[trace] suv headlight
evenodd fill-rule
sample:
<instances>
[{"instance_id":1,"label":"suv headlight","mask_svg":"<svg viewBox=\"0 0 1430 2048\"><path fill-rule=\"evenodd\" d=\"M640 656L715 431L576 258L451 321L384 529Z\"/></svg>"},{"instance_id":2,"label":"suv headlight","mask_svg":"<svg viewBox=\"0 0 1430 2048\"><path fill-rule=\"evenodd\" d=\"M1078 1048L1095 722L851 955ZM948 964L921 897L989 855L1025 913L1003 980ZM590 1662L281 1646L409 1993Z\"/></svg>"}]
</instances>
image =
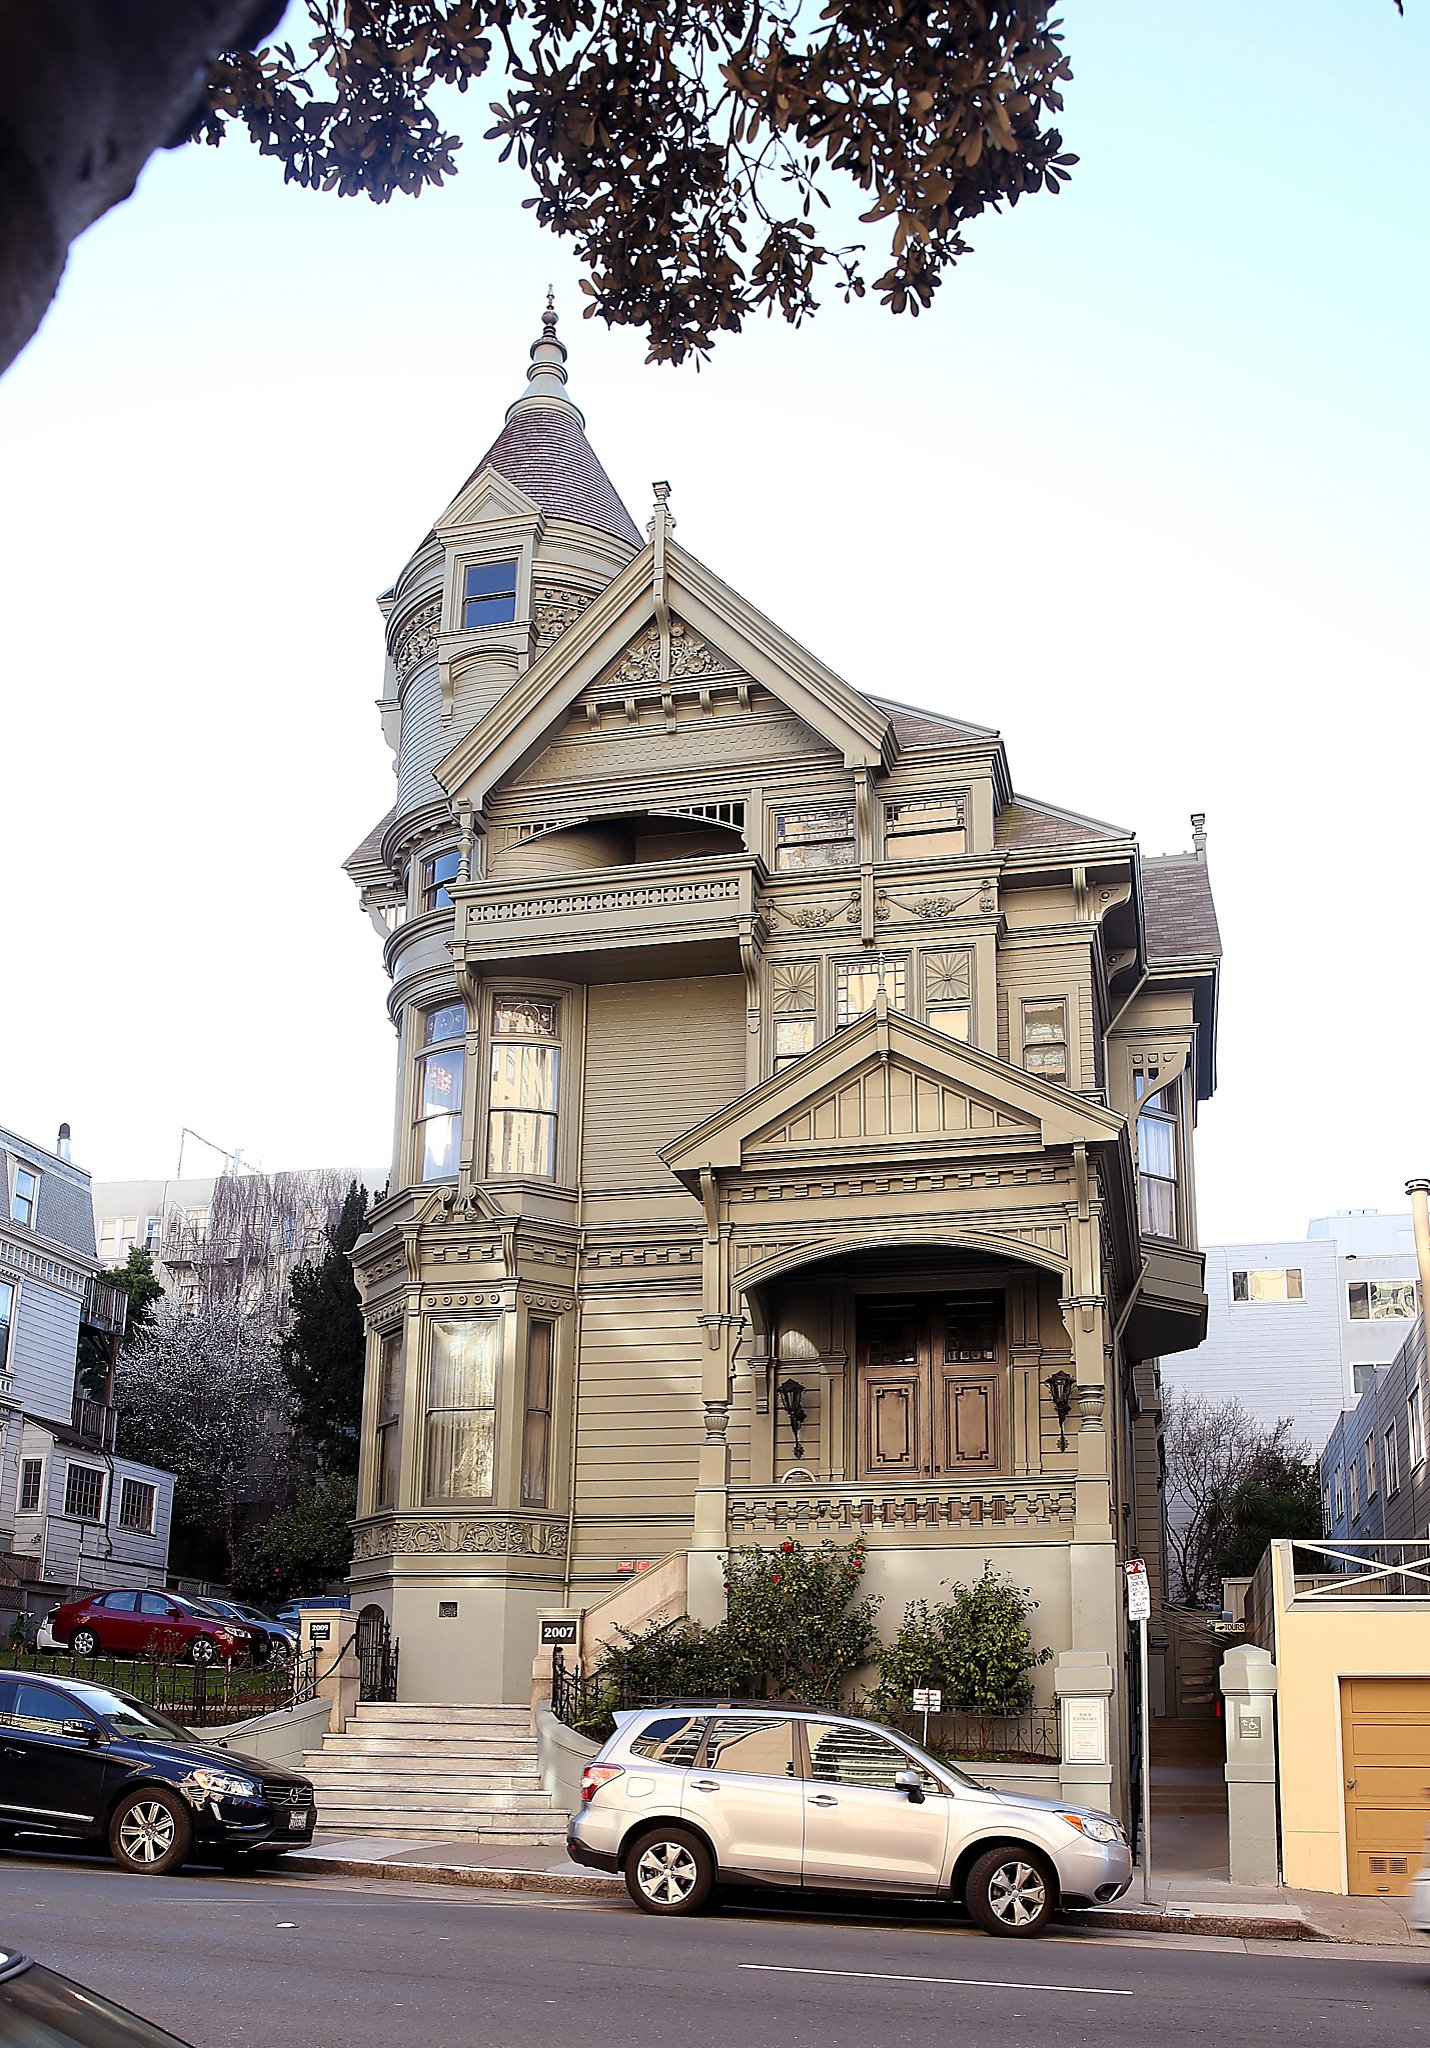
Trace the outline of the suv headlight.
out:
<instances>
[{"instance_id":1,"label":"suv headlight","mask_svg":"<svg viewBox=\"0 0 1430 2048\"><path fill-rule=\"evenodd\" d=\"M189 1783L201 1793L214 1798L227 1797L256 1801L260 1795L260 1786L252 1779L201 1766L190 1774Z\"/></svg>"},{"instance_id":2,"label":"suv headlight","mask_svg":"<svg viewBox=\"0 0 1430 2048\"><path fill-rule=\"evenodd\" d=\"M1121 1825L1114 1820L1093 1815L1064 1812L1059 1817L1089 1839L1102 1843L1126 1840Z\"/></svg>"}]
</instances>

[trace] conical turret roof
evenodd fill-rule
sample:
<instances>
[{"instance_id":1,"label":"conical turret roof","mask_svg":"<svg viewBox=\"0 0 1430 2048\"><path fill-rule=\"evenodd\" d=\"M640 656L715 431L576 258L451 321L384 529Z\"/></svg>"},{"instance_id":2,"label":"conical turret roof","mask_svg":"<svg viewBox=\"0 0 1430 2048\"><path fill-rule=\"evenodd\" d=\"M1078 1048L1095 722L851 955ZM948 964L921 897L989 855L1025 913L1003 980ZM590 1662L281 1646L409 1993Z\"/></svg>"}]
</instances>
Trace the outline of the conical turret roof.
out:
<instances>
[{"instance_id":1,"label":"conical turret roof","mask_svg":"<svg viewBox=\"0 0 1430 2048\"><path fill-rule=\"evenodd\" d=\"M540 337L531 347L526 389L509 409L503 429L466 481L470 483L490 466L526 493L548 517L578 522L640 546L641 535L587 439L583 415L566 393L566 349L557 337L557 317L549 296Z\"/></svg>"}]
</instances>

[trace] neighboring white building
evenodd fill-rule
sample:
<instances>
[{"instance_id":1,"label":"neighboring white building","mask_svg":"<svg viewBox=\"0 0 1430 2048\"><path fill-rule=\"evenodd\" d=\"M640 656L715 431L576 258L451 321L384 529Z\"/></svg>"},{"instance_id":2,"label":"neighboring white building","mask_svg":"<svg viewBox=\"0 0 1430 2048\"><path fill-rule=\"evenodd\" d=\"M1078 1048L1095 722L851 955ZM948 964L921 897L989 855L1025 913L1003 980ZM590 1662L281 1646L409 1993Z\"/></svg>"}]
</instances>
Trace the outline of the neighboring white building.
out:
<instances>
[{"instance_id":1,"label":"neighboring white building","mask_svg":"<svg viewBox=\"0 0 1430 2048\"><path fill-rule=\"evenodd\" d=\"M77 1359L82 1329L96 1331L112 1350L123 1330L124 1297L99 1282L89 1176L70 1159L68 1126L61 1126L58 1150L51 1152L0 1128L0 1606L15 1612L32 1595L107 1584L162 1585L166 1576L174 1475L116 1455L112 1384L90 1399L76 1387Z\"/></svg>"},{"instance_id":2,"label":"neighboring white building","mask_svg":"<svg viewBox=\"0 0 1430 2048\"><path fill-rule=\"evenodd\" d=\"M1311 1221L1305 1239L1206 1247L1206 1287L1209 1303L1208 1335L1200 1346L1161 1361L1162 1385L1219 1400L1235 1397L1262 1423L1291 1417L1294 1437L1316 1453L1381 1365L1395 1359L1417 1310L1416 1265L1410 1216L1355 1211Z\"/></svg>"}]
</instances>

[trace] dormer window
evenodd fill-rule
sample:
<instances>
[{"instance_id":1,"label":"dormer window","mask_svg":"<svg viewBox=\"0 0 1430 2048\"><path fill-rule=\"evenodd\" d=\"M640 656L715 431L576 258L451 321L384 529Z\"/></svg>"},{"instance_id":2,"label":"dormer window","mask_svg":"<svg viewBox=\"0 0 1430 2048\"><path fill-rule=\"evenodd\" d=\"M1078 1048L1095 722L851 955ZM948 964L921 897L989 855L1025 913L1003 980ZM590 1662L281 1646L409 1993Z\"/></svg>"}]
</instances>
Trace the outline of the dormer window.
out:
<instances>
[{"instance_id":1,"label":"dormer window","mask_svg":"<svg viewBox=\"0 0 1430 2048\"><path fill-rule=\"evenodd\" d=\"M421 873L422 911L427 912L452 908L453 900L446 885L457 877L460 858L458 850L453 848L429 857L422 862Z\"/></svg>"},{"instance_id":2,"label":"dormer window","mask_svg":"<svg viewBox=\"0 0 1430 2048\"><path fill-rule=\"evenodd\" d=\"M38 1178L33 1172L18 1166L15 1173L11 1210L12 1220L28 1227L34 1227L34 1222L38 1188Z\"/></svg>"},{"instance_id":3,"label":"dormer window","mask_svg":"<svg viewBox=\"0 0 1430 2048\"><path fill-rule=\"evenodd\" d=\"M470 565L465 569L462 622L464 630L513 621L516 615L517 579L518 564L514 559Z\"/></svg>"},{"instance_id":4,"label":"dormer window","mask_svg":"<svg viewBox=\"0 0 1430 2048\"><path fill-rule=\"evenodd\" d=\"M1178 1230L1179 1131L1177 1078L1159 1088L1160 1072L1154 1065L1134 1069L1134 1087L1138 1099L1137 1144L1140 1222L1144 1233L1174 1240Z\"/></svg>"},{"instance_id":5,"label":"dormer window","mask_svg":"<svg viewBox=\"0 0 1430 2048\"><path fill-rule=\"evenodd\" d=\"M779 872L846 867L856 864L853 811L841 810L782 812L775 815L774 866Z\"/></svg>"}]
</instances>

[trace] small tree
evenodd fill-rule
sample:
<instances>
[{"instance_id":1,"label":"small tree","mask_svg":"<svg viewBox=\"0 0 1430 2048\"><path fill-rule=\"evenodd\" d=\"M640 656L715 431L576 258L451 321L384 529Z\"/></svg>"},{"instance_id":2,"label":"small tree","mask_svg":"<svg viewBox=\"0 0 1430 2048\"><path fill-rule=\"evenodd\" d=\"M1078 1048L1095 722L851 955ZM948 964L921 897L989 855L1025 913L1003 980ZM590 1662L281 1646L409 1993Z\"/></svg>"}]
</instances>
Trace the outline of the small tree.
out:
<instances>
[{"instance_id":1,"label":"small tree","mask_svg":"<svg viewBox=\"0 0 1430 2048\"><path fill-rule=\"evenodd\" d=\"M1251 1470L1232 1497L1221 1544L1211 1562L1215 1582L1227 1577L1254 1573L1268 1544L1275 1539L1318 1538L1323 1526L1319 1467L1314 1459L1297 1451L1277 1445L1266 1448L1254 1459Z\"/></svg>"},{"instance_id":2,"label":"small tree","mask_svg":"<svg viewBox=\"0 0 1430 2048\"><path fill-rule=\"evenodd\" d=\"M349 1256L366 1223L366 1191L351 1182L341 1212L327 1231L327 1248L319 1263L296 1267L290 1280L291 1321L281 1343L282 1366L294 1401L296 1427L320 1471L356 1475L363 1392L364 1332L360 1299Z\"/></svg>"},{"instance_id":3,"label":"small tree","mask_svg":"<svg viewBox=\"0 0 1430 2048\"><path fill-rule=\"evenodd\" d=\"M293 1503L272 1515L263 1527L244 1536L237 1545L233 1571L234 1590L242 1597L276 1605L298 1594L320 1592L330 1581L345 1579L352 1557L352 1523L356 1502L356 1483L349 1475L334 1473L314 1484Z\"/></svg>"},{"instance_id":4,"label":"small tree","mask_svg":"<svg viewBox=\"0 0 1430 2048\"><path fill-rule=\"evenodd\" d=\"M1292 1521L1306 1521L1294 1534L1320 1533L1319 1484L1314 1485L1314 1509L1308 1480L1290 1477L1290 1490L1304 1505L1285 1502L1287 1476L1315 1465L1291 1438L1292 1420L1285 1416L1272 1426L1262 1424L1235 1398L1218 1402L1174 1388L1163 1400L1168 1543L1174 1599L1195 1607L1220 1608L1220 1584L1228 1554L1244 1558L1255 1539L1258 1512L1285 1519L1270 1503L1279 1496ZM1263 1486L1268 1490L1259 1496L1250 1490ZM1239 1531L1244 1540L1232 1548Z\"/></svg>"},{"instance_id":5,"label":"small tree","mask_svg":"<svg viewBox=\"0 0 1430 2048\"><path fill-rule=\"evenodd\" d=\"M1015 1716L1026 1711L1033 1701L1032 1671L1052 1658L1051 1648L1036 1646L1027 1619L1037 1603L1005 1575L995 1573L986 1559L981 1577L971 1585L955 1587L952 1600L939 1606L916 1600L907 1606L899 1631L880 1656L880 1684L870 1696L872 1705L884 1715L899 1716L912 1710L914 1689L932 1685L943 1692L945 1708L994 1716Z\"/></svg>"},{"instance_id":6,"label":"small tree","mask_svg":"<svg viewBox=\"0 0 1430 2048\"><path fill-rule=\"evenodd\" d=\"M157 1307L137 1342L121 1354L116 1386L120 1452L176 1473L175 1518L179 1533L190 1536L227 1571L231 1567L235 1546L236 1514L245 1476L279 1460L289 1427L290 1399L270 1327L230 1302L212 1303L191 1314L167 1299Z\"/></svg>"}]
</instances>

